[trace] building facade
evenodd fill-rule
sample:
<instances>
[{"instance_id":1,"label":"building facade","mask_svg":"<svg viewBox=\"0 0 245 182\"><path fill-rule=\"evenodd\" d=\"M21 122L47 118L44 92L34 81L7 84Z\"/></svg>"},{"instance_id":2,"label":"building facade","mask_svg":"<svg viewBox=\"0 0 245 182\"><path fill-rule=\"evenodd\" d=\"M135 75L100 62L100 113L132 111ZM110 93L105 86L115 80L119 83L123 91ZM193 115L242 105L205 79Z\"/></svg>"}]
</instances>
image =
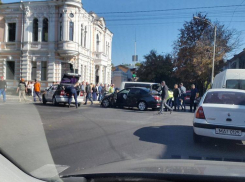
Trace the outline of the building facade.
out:
<instances>
[{"instance_id":1,"label":"building facade","mask_svg":"<svg viewBox=\"0 0 245 182\"><path fill-rule=\"evenodd\" d=\"M119 65L117 66L112 68L112 82L115 86L115 88L120 88L122 82L128 81L132 81L132 74L133 76L131 69L123 65Z\"/></svg>"},{"instance_id":2,"label":"building facade","mask_svg":"<svg viewBox=\"0 0 245 182\"><path fill-rule=\"evenodd\" d=\"M99 16L92 12L88 13L83 9L82 4L80 0L52 0L44 1L12 3L2 4L0 7L0 76L4 76L10 87L16 87L21 77L27 80L32 80L37 79L41 82L42 87L47 87L52 81L59 82L64 73L77 73L81 75L80 81L86 81L94 83L111 83L111 49L113 34L106 27L104 18Z\"/></svg>"},{"instance_id":3,"label":"building facade","mask_svg":"<svg viewBox=\"0 0 245 182\"><path fill-rule=\"evenodd\" d=\"M226 65L224 69L245 69L245 48L243 51L238 54L233 56L234 57L229 60L227 60Z\"/></svg>"}]
</instances>

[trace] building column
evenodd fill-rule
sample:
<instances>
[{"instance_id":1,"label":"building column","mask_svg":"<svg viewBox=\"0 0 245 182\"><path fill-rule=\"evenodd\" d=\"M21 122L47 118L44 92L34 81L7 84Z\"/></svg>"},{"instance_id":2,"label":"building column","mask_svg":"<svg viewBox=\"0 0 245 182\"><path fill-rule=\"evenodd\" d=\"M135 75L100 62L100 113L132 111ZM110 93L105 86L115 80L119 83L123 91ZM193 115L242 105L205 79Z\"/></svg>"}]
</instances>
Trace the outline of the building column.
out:
<instances>
[{"instance_id":1,"label":"building column","mask_svg":"<svg viewBox=\"0 0 245 182\"><path fill-rule=\"evenodd\" d=\"M40 60L36 62L36 68L37 66L36 71L36 79L39 81L41 81L41 61Z\"/></svg>"},{"instance_id":2,"label":"building column","mask_svg":"<svg viewBox=\"0 0 245 182\"><path fill-rule=\"evenodd\" d=\"M42 42L42 28L43 20L44 19L40 18L38 20L38 42Z\"/></svg>"},{"instance_id":3,"label":"building column","mask_svg":"<svg viewBox=\"0 0 245 182\"><path fill-rule=\"evenodd\" d=\"M67 12L64 12L63 15L63 27L62 25L63 33L63 39L64 41L68 41L69 39L69 21L68 23L69 19L68 21L68 16Z\"/></svg>"},{"instance_id":4,"label":"building column","mask_svg":"<svg viewBox=\"0 0 245 182\"><path fill-rule=\"evenodd\" d=\"M59 20L56 20L55 16L55 12L54 14L51 14L49 19L48 26L48 36L49 46L49 50L54 50L55 46L54 45L56 34L54 26L55 28L56 26L56 22Z\"/></svg>"},{"instance_id":5,"label":"building column","mask_svg":"<svg viewBox=\"0 0 245 182\"><path fill-rule=\"evenodd\" d=\"M103 66L101 64L99 67L99 83L103 83Z\"/></svg>"},{"instance_id":6,"label":"building column","mask_svg":"<svg viewBox=\"0 0 245 182\"><path fill-rule=\"evenodd\" d=\"M54 55L51 55L47 61L47 81L49 82L53 82L55 79L55 59Z\"/></svg>"}]
</instances>

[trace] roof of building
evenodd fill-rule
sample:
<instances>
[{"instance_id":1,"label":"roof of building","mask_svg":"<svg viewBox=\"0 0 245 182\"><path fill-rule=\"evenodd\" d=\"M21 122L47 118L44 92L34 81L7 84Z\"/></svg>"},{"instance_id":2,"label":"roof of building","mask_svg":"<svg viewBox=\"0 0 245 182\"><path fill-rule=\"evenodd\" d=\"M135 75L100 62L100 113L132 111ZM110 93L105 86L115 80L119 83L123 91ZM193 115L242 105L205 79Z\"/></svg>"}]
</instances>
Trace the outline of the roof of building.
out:
<instances>
[{"instance_id":1,"label":"roof of building","mask_svg":"<svg viewBox=\"0 0 245 182\"><path fill-rule=\"evenodd\" d=\"M233 56L234 57L228 60L227 61L227 62L231 62L236 59L240 57L245 55L245 49L243 49L243 51L238 54L236 54Z\"/></svg>"}]
</instances>

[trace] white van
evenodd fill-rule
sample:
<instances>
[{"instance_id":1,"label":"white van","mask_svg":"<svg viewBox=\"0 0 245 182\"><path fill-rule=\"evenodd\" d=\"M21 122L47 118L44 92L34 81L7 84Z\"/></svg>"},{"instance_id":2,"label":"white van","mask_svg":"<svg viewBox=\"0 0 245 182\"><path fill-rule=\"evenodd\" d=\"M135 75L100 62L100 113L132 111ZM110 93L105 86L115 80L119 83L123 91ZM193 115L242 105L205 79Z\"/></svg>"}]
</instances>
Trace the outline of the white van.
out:
<instances>
[{"instance_id":1,"label":"white van","mask_svg":"<svg viewBox=\"0 0 245 182\"><path fill-rule=\"evenodd\" d=\"M142 87L147 88L151 90L156 90L158 89L160 85L159 83L143 82L122 82L121 85L120 90L131 87Z\"/></svg>"},{"instance_id":2,"label":"white van","mask_svg":"<svg viewBox=\"0 0 245 182\"><path fill-rule=\"evenodd\" d=\"M212 88L228 88L237 89L241 89L245 90L245 69L228 69L220 73L215 76Z\"/></svg>"}]
</instances>

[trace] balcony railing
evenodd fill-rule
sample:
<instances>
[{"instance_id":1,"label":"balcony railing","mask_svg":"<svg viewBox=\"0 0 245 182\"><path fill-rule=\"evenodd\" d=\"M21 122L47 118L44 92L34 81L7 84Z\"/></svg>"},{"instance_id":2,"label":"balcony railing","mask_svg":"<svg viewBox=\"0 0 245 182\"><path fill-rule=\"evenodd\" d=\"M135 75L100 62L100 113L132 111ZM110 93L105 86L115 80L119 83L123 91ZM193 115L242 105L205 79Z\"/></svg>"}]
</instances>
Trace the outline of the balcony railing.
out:
<instances>
[{"instance_id":1,"label":"balcony railing","mask_svg":"<svg viewBox=\"0 0 245 182\"><path fill-rule=\"evenodd\" d=\"M21 46L21 43L19 42L0 42L0 51L3 50L20 50Z\"/></svg>"}]
</instances>

